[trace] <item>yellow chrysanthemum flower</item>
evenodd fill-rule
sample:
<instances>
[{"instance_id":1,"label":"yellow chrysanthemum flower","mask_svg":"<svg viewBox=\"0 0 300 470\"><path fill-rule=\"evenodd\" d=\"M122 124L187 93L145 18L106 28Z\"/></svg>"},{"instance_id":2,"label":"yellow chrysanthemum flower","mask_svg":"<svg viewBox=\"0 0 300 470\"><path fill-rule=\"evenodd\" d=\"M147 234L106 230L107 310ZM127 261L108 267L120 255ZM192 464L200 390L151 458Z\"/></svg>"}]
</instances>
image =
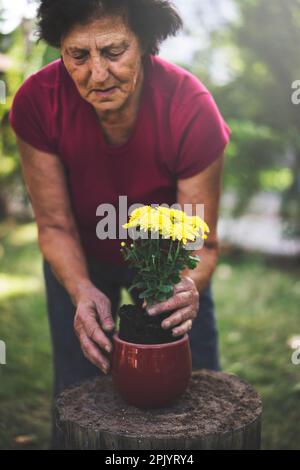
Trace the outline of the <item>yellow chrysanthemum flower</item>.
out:
<instances>
[{"instance_id":1,"label":"yellow chrysanthemum flower","mask_svg":"<svg viewBox=\"0 0 300 470\"><path fill-rule=\"evenodd\" d=\"M150 214L152 210L153 210L151 206L145 206L135 209L131 214L129 222L123 225L123 228L128 228L135 227L140 225L140 219L145 215Z\"/></svg>"},{"instance_id":2,"label":"yellow chrysanthemum flower","mask_svg":"<svg viewBox=\"0 0 300 470\"><path fill-rule=\"evenodd\" d=\"M134 220L139 218L145 214L146 213L151 213L153 209L151 206L145 205L147 206L139 207L133 211L130 217L131 220Z\"/></svg>"},{"instance_id":3,"label":"yellow chrysanthemum flower","mask_svg":"<svg viewBox=\"0 0 300 470\"><path fill-rule=\"evenodd\" d=\"M173 234L172 239L175 240L182 240L185 245L189 239L190 242L191 241L195 241L196 239L199 235L198 231L190 225L181 223L175 223L173 226Z\"/></svg>"},{"instance_id":4,"label":"yellow chrysanthemum flower","mask_svg":"<svg viewBox=\"0 0 300 470\"><path fill-rule=\"evenodd\" d=\"M172 240L179 240L186 244L188 240L193 242L198 237L207 238L206 232L209 232L209 228L205 222L198 216L189 216L183 211L175 209L171 209L161 206L152 208L151 206L143 206L143 207L135 209L131 215L128 223L123 225L124 228L138 227L145 232L150 231L157 231L165 238L172 238Z\"/></svg>"}]
</instances>

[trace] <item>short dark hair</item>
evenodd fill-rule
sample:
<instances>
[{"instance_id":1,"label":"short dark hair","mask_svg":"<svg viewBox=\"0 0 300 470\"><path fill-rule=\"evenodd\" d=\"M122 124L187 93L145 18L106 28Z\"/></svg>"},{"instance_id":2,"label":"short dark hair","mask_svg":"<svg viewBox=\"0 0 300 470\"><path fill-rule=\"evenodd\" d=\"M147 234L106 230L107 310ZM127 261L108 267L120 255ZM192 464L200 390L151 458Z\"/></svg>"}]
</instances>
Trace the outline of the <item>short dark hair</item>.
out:
<instances>
[{"instance_id":1,"label":"short dark hair","mask_svg":"<svg viewBox=\"0 0 300 470\"><path fill-rule=\"evenodd\" d=\"M168 0L41 0L39 6L37 15L38 23L38 29L37 33L39 40L44 39L50 46L60 48L61 40L76 24L86 24L90 21L107 14L116 14L121 15L146 49L146 54L158 54L160 45L168 36L175 36L178 31L182 28L183 24L182 20L174 5Z\"/></svg>"}]
</instances>

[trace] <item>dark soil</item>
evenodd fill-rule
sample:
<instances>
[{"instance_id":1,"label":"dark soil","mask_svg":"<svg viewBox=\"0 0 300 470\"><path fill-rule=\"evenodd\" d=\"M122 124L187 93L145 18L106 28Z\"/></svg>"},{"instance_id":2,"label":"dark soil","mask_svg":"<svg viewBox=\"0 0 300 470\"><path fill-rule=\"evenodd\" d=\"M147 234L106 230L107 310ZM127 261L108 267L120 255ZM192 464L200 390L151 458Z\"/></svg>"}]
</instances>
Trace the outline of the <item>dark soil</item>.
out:
<instances>
[{"instance_id":1,"label":"dark soil","mask_svg":"<svg viewBox=\"0 0 300 470\"><path fill-rule=\"evenodd\" d=\"M255 421L261 415L261 400L253 388L238 377L220 372L215 372L202 370L193 373L189 386L181 398L172 406L158 409L144 410L128 405L114 390L110 376L98 377L66 390L61 394L57 402L59 416L62 421L76 423L83 429L91 428L95 431L108 432L126 436L137 436L137 438L171 438L185 437L186 439L218 433L230 432Z\"/></svg>"},{"instance_id":2,"label":"dark soil","mask_svg":"<svg viewBox=\"0 0 300 470\"><path fill-rule=\"evenodd\" d=\"M163 329L161 326L162 321L169 316L170 316L171 312L165 312L156 316L150 316L145 309L137 305L124 305L119 310L120 323L119 328L119 338L125 341L136 344L159 344L175 342L184 336L178 336L174 337L172 334L172 329Z\"/></svg>"}]
</instances>

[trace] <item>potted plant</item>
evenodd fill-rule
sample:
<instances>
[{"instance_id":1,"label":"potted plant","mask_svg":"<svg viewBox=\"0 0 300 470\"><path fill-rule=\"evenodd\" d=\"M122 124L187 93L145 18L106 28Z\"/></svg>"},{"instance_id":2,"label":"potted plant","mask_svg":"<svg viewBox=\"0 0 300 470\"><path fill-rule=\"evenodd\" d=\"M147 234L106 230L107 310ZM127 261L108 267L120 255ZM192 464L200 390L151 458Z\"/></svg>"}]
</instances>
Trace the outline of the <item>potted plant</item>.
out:
<instances>
[{"instance_id":1,"label":"potted plant","mask_svg":"<svg viewBox=\"0 0 300 470\"><path fill-rule=\"evenodd\" d=\"M119 331L115 333L113 339L114 347L112 359L112 377L115 388L126 401L138 407L158 407L172 404L186 390L191 374L191 354L188 335L173 337L171 331L162 328L161 322L172 313L167 311L152 318L144 308L163 301L173 296L173 288L181 279L181 272L186 268L195 269L200 259L187 249L189 243L207 237L208 227L202 219L196 216L189 216L180 210L163 207L144 206L133 211L127 224L123 226L131 231L132 242L129 246L125 242L121 243L121 250L125 259L137 272L129 291L135 289L139 294L140 304L122 306L119 311Z\"/></svg>"}]
</instances>

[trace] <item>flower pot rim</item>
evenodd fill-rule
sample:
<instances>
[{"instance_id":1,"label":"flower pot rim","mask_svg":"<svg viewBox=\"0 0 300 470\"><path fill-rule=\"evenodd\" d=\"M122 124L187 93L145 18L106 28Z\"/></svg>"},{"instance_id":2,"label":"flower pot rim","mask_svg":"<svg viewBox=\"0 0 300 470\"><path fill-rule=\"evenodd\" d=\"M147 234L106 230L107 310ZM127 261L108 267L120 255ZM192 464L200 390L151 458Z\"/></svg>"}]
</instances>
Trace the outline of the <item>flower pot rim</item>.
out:
<instances>
[{"instance_id":1,"label":"flower pot rim","mask_svg":"<svg viewBox=\"0 0 300 470\"><path fill-rule=\"evenodd\" d=\"M181 338L175 341L168 343L151 344L137 343L133 343L123 340L119 338L119 333L120 332L116 331L113 336L113 339L117 342L121 344L137 347L140 349L149 349L149 348L153 349L170 348L175 346L176 345L184 343L189 340L189 337L187 333L184 334L183 338Z\"/></svg>"}]
</instances>

